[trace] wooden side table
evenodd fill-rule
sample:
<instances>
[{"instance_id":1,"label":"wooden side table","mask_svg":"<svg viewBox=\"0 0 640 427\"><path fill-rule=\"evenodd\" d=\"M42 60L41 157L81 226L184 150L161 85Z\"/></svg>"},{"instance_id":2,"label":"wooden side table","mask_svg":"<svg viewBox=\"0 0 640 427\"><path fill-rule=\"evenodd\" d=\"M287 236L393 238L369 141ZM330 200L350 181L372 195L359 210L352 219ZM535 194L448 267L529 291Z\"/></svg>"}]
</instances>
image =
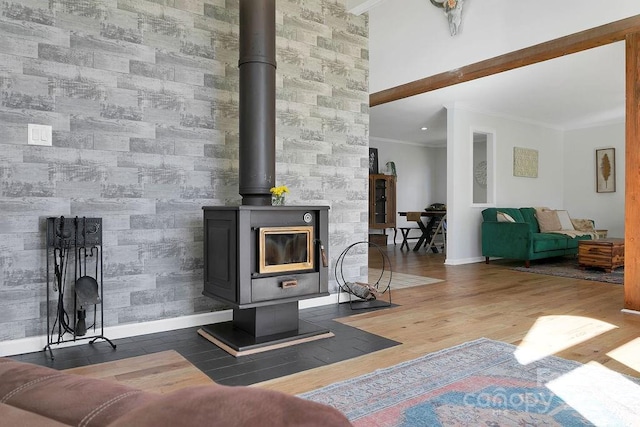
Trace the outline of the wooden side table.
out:
<instances>
[{"instance_id":1,"label":"wooden side table","mask_svg":"<svg viewBox=\"0 0 640 427\"><path fill-rule=\"evenodd\" d=\"M604 229L598 229L600 230L595 230L599 238L599 239L603 239L607 238L608 230Z\"/></svg>"},{"instance_id":2,"label":"wooden side table","mask_svg":"<svg viewBox=\"0 0 640 427\"><path fill-rule=\"evenodd\" d=\"M585 240L580 240L578 250L578 260L580 268L591 267L595 267L602 268L611 273L616 268L624 266L624 239L620 238L607 238L609 239Z\"/></svg>"}]
</instances>

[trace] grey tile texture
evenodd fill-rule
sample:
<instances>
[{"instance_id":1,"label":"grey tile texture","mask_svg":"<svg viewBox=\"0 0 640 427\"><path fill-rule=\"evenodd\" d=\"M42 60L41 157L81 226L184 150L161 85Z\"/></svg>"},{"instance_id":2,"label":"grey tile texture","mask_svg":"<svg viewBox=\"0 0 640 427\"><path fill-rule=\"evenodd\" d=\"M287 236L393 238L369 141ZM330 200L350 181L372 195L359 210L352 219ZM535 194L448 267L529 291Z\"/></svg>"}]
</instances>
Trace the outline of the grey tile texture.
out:
<instances>
[{"instance_id":1,"label":"grey tile texture","mask_svg":"<svg viewBox=\"0 0 640 427\"><path fill-rule=\"evenodd\" d=\"M202 296L203 257L202 206L238 204L238 0L7 0L0 2L0 264L0 340L12 340L44 334L46 327L46 216L103 217L105 326L109 326L183 316L224 308L217 302ZM330 205L330 291L336 292L332 263L348 244L366 239L368 128L368 16L348 14L345 0L278 0L276 4L277 62L276 184L290 186L287 204ZM27 124L52 125L53 147L27 145ZM366 267L365 257L354 260Z\"/></svg>"}]
</instances>

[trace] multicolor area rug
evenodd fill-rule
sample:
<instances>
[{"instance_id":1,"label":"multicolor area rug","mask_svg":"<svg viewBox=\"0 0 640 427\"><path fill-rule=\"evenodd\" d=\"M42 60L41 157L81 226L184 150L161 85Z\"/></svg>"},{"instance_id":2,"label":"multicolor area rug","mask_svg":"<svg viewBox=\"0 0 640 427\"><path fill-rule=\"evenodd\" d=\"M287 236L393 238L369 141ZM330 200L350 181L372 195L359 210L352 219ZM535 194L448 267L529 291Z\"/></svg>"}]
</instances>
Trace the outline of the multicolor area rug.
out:
<instances>
[{"instance_id":1,"label":"multicolor area rug","mask_svg":"<svg viewBox=\"0 0 640 427\"><path fill-rule=\"evenodd\" d=\"M592 268L581 269L578 264L577 258L559 257L561 258L552 258L541 260L532 261L530 268L520 266L512 269L523 272L542 274L602 282L621 284L624 282L624 268L622 267L616 269L610 273L606 272L602 269Z\"/></svg>"},{"instance_id":2,"label":"multicolor area rug","mask_svg":"<svg viewBox=\"0 0 640 427\"><path fill-rule=\"evenodd\" d=\"M453 425L476 426L573 426L596 425L621 426L636 425L640 417L640 381L611 371L599 365L586 365L552 356L523 366L514 355L516 347L509 344L482 338L362 376L341 382L301 395L301 397L333 406L342 411L355 426L449 426Z\"/></svg>"}]
</instances>

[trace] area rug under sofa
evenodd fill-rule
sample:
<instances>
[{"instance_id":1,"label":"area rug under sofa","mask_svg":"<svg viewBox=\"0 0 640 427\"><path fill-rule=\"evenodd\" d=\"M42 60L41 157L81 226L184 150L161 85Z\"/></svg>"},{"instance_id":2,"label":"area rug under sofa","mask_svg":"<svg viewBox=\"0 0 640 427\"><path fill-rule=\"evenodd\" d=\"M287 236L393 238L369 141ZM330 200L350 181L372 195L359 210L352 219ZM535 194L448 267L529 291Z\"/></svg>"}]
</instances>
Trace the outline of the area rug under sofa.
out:
<instances>
[{"instance_id":1,"label":"area rug under sofa","mask_svg":"<svg viewBox=\"0 0 640 427\"><path fill-rule=\"evenodd\" d=\"M538 425L564 426L603 425L619 426L634 425L640 417L640 381L614 372L598 365L586 365L552 356L524 365L519 362L514 354L518 347L505 343L481 338L362 376L341 382L301 395L301 397L333 406L342 411L355 426L412 426L487 425L503 426Z\"/></svg>"},{"instance_id":2,"label":"area rug under sofa","mask_svg":"<svg viewBox=\"0 0 640 427\"><path fill-rule=\"evenodd\" d=\"M603 269L595 268L580 268L576 257L556 257L532 262L529 268L521 266L514 267L513 270L524 272L587 280L619 284L623 284L624 280L624 267L620 267L609 273Z\"/></svg>"}]
</instances>

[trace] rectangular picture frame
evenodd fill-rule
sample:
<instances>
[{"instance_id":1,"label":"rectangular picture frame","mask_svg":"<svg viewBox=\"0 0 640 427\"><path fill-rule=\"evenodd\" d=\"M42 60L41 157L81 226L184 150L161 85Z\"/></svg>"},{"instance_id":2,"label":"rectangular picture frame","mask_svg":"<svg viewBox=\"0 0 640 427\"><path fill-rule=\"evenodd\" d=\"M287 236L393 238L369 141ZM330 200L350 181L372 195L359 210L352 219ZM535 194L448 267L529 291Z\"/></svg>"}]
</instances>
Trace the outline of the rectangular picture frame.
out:
<instances>
[{"instance_id":1,"label":"rectangular picture frame","mask_svg":"<svg viewBox=\"0 0 640 427\"><path fill-rule=\"evenodd\" d=\"M596 149L596 193L610 193L616 191L615 160L615 148L606 148L602 149Z\"/></svg>"},{"instance_id":2,"label":"rectangular picture frame","mask_svg":"<svg viewBox=\"0 0 640 427\"><path fill-rule=\"evenodd\" d=\"M513 152L513 175L517 177L538 178L538 150L518 147L514 147Z\"/></svg>"},{"instance_id":3,"label":"rectangular picture frame","mask_svg":"<svg viewBox=\"0 0 640 427\"><path fill-rule=\"evenodd\" d=\"M369 174L377 174L379 173L378 162L378 149L376 148L369 148Z\"/></svg>"}]
</instances>

